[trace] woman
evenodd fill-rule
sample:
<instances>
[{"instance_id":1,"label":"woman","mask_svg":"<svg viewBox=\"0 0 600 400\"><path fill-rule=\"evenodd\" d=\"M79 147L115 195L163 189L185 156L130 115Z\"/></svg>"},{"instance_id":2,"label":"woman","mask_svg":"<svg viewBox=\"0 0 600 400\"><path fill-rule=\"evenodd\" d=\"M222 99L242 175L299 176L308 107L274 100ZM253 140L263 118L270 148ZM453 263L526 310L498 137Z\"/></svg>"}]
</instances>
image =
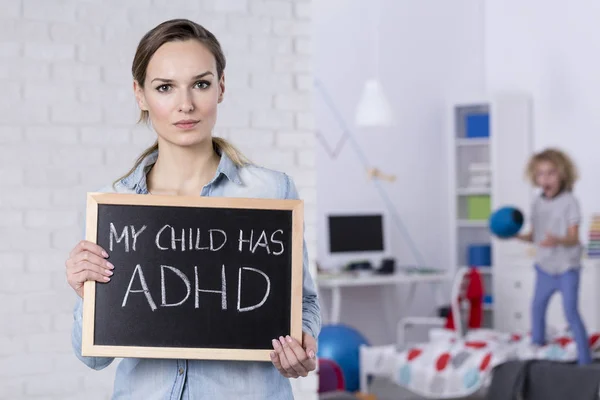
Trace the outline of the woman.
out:
<instances>
[{"instance_id":1,"label":"woman","mask_svg":"<svg viewBox=\"0 0 600 400\"><path fill-rule=\"evenodd\" d=\"M211 137L216 120L218 104L222 101L225 90L225 59L219 43L213 34L194 22L178 19L165 22L148 32L139 43L132 67L134 92L141 111L141 121L150 122L157 134L157 142L141 155L131 170L103 191L122 193L276 198L292 199L298 196L294 183L287 175L252 165L226 140ZM303 313L303 340L301 344L291 338L273 338L272 363L192 360L138 359L128 358L120 362L115 379L113 399L288 399L292 398L291 386L288 379L306 375L316 367L316 341L320 328L320 310L313 281L307 267L307 253L304 249ZM78 295L72 335L73 348L78 358L91 368L99 370L109 365L114 358L82 357L81 352L83 286L85 281L108 282L114 266L107 261L107 253L95 243L83 241L75 246L66 262L67 280Z\"/></svg>"}]
</instances>

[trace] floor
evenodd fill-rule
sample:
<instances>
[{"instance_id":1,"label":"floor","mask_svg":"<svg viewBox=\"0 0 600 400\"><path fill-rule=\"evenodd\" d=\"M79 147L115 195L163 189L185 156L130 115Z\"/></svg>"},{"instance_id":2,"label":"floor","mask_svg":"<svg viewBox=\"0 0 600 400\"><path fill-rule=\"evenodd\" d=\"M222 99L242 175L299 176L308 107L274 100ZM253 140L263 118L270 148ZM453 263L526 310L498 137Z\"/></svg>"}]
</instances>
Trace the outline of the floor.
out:
<instances>
[{"instance_id":1,"label":"floor","mask_svg":"<svg viewBox=\"0 0 600 400\"><path fill-rule=\"evenodd\" d=\"M377 400L424 400L425 398L414 394L385 379L373 379L370 389L372 394L376 395ZM320 400L356 400L356 397L350 394L341 393L337 394L324 394L320 396ZM470 397L464 400L484 400L484 397L478 396L480 397Z\"/></svg>"}]
</instances>

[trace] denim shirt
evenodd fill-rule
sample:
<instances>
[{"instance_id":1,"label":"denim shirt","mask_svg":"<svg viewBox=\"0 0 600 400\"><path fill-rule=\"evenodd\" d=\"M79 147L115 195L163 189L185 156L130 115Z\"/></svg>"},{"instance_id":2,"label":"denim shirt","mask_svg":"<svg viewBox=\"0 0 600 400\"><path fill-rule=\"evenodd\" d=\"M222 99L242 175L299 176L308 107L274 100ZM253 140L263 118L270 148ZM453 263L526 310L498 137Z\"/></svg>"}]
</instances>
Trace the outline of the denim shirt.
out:
<instances>
[{"instance_id":1,"label":"denim shirt","mask_svg":"<svg viewBox=\"0 0 600 400\"><path fill-rule=\"evenodd\" d=\"M113 399L168 400L180 399L185 400L227 400L232 399L267 400L294 399L288 378L283 377L271 362L167 359L145 359L125 358L120 361L115 375ZM291 199L298 199L298 193L292 180L286 174L251 165L237 167L227 155L223 153L214 178L202 189L201 196ZM302 321L303 331L317 339L321 327L320 308L314 283L309 271L306 248L304 243ZM159 152L155 152L143 160L136 170L115 184L102 190L106 192L148 194L146 174L157 159ZM95 357L85 357L81 355L82 333L82 299L78 297L74 311L74 322L72 330L72 346L77 357L90 368L100 370L111 364L115 358Z\"/></svg>"}]
</instances>

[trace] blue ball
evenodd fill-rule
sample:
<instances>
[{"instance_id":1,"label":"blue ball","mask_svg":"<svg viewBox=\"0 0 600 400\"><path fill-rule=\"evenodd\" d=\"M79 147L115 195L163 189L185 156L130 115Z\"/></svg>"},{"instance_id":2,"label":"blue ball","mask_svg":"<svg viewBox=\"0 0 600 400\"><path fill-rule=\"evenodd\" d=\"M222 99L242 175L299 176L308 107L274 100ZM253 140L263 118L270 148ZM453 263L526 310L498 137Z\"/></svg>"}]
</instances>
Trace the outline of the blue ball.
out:
<instances>
[{"instance_id":1,"label":"blue ball","mask_svg":"<svg viewBox=\"0 0 600 400\"><path fill-rule=\"evenodd\" d=\"M514 236L519 232L523 225L524 220L523 213L515 207L511 206L506 206L495 211L489 218L489 226L492 233L501 238L509 238Z\"/></svg>"},{"instance_id":2,"label":"blue ball","mask_svg":"<svg viewBox=\"0 0 600 400\"><path fill-rule=\"evenodd\" d=\"M369 344L365 337L352 327L343 324L323 325L318 341L318 358L326 358L335 361L341 368L344 376L345 386L345 391L354 392L359 389L359 347L364 344Z\"/></svg>"}]
</instances>

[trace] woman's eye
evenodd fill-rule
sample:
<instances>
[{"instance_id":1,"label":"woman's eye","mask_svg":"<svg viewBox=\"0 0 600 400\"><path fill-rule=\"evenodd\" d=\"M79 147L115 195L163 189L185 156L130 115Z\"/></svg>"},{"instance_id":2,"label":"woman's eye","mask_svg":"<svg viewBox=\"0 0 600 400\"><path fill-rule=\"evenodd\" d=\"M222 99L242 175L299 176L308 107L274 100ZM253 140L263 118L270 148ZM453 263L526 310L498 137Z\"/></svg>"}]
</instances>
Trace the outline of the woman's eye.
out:
<instances>
[{"instance_id":1,"label":"woman's eye","mask_svg":"<svg viewBox=\"0 0 600 400\"><path fill-rule=\"evenodd\" d=\"M200 82L196 82L195 86L201 89L205 89L209 87L210 86L210 82L204 81L198 81Z\"/></svg>"},{"instance_id":2,"label":"woman's eye","mask_svg":"<svg viewBox=\"0 0 600 400\"><path fill-rule=\"evenodd\" d=\"M156 88L157 91L161 92L165 92L169 90L170 89L170 85L164 84L166 85L162 85Z\"/></svg>"}]
</instances>

